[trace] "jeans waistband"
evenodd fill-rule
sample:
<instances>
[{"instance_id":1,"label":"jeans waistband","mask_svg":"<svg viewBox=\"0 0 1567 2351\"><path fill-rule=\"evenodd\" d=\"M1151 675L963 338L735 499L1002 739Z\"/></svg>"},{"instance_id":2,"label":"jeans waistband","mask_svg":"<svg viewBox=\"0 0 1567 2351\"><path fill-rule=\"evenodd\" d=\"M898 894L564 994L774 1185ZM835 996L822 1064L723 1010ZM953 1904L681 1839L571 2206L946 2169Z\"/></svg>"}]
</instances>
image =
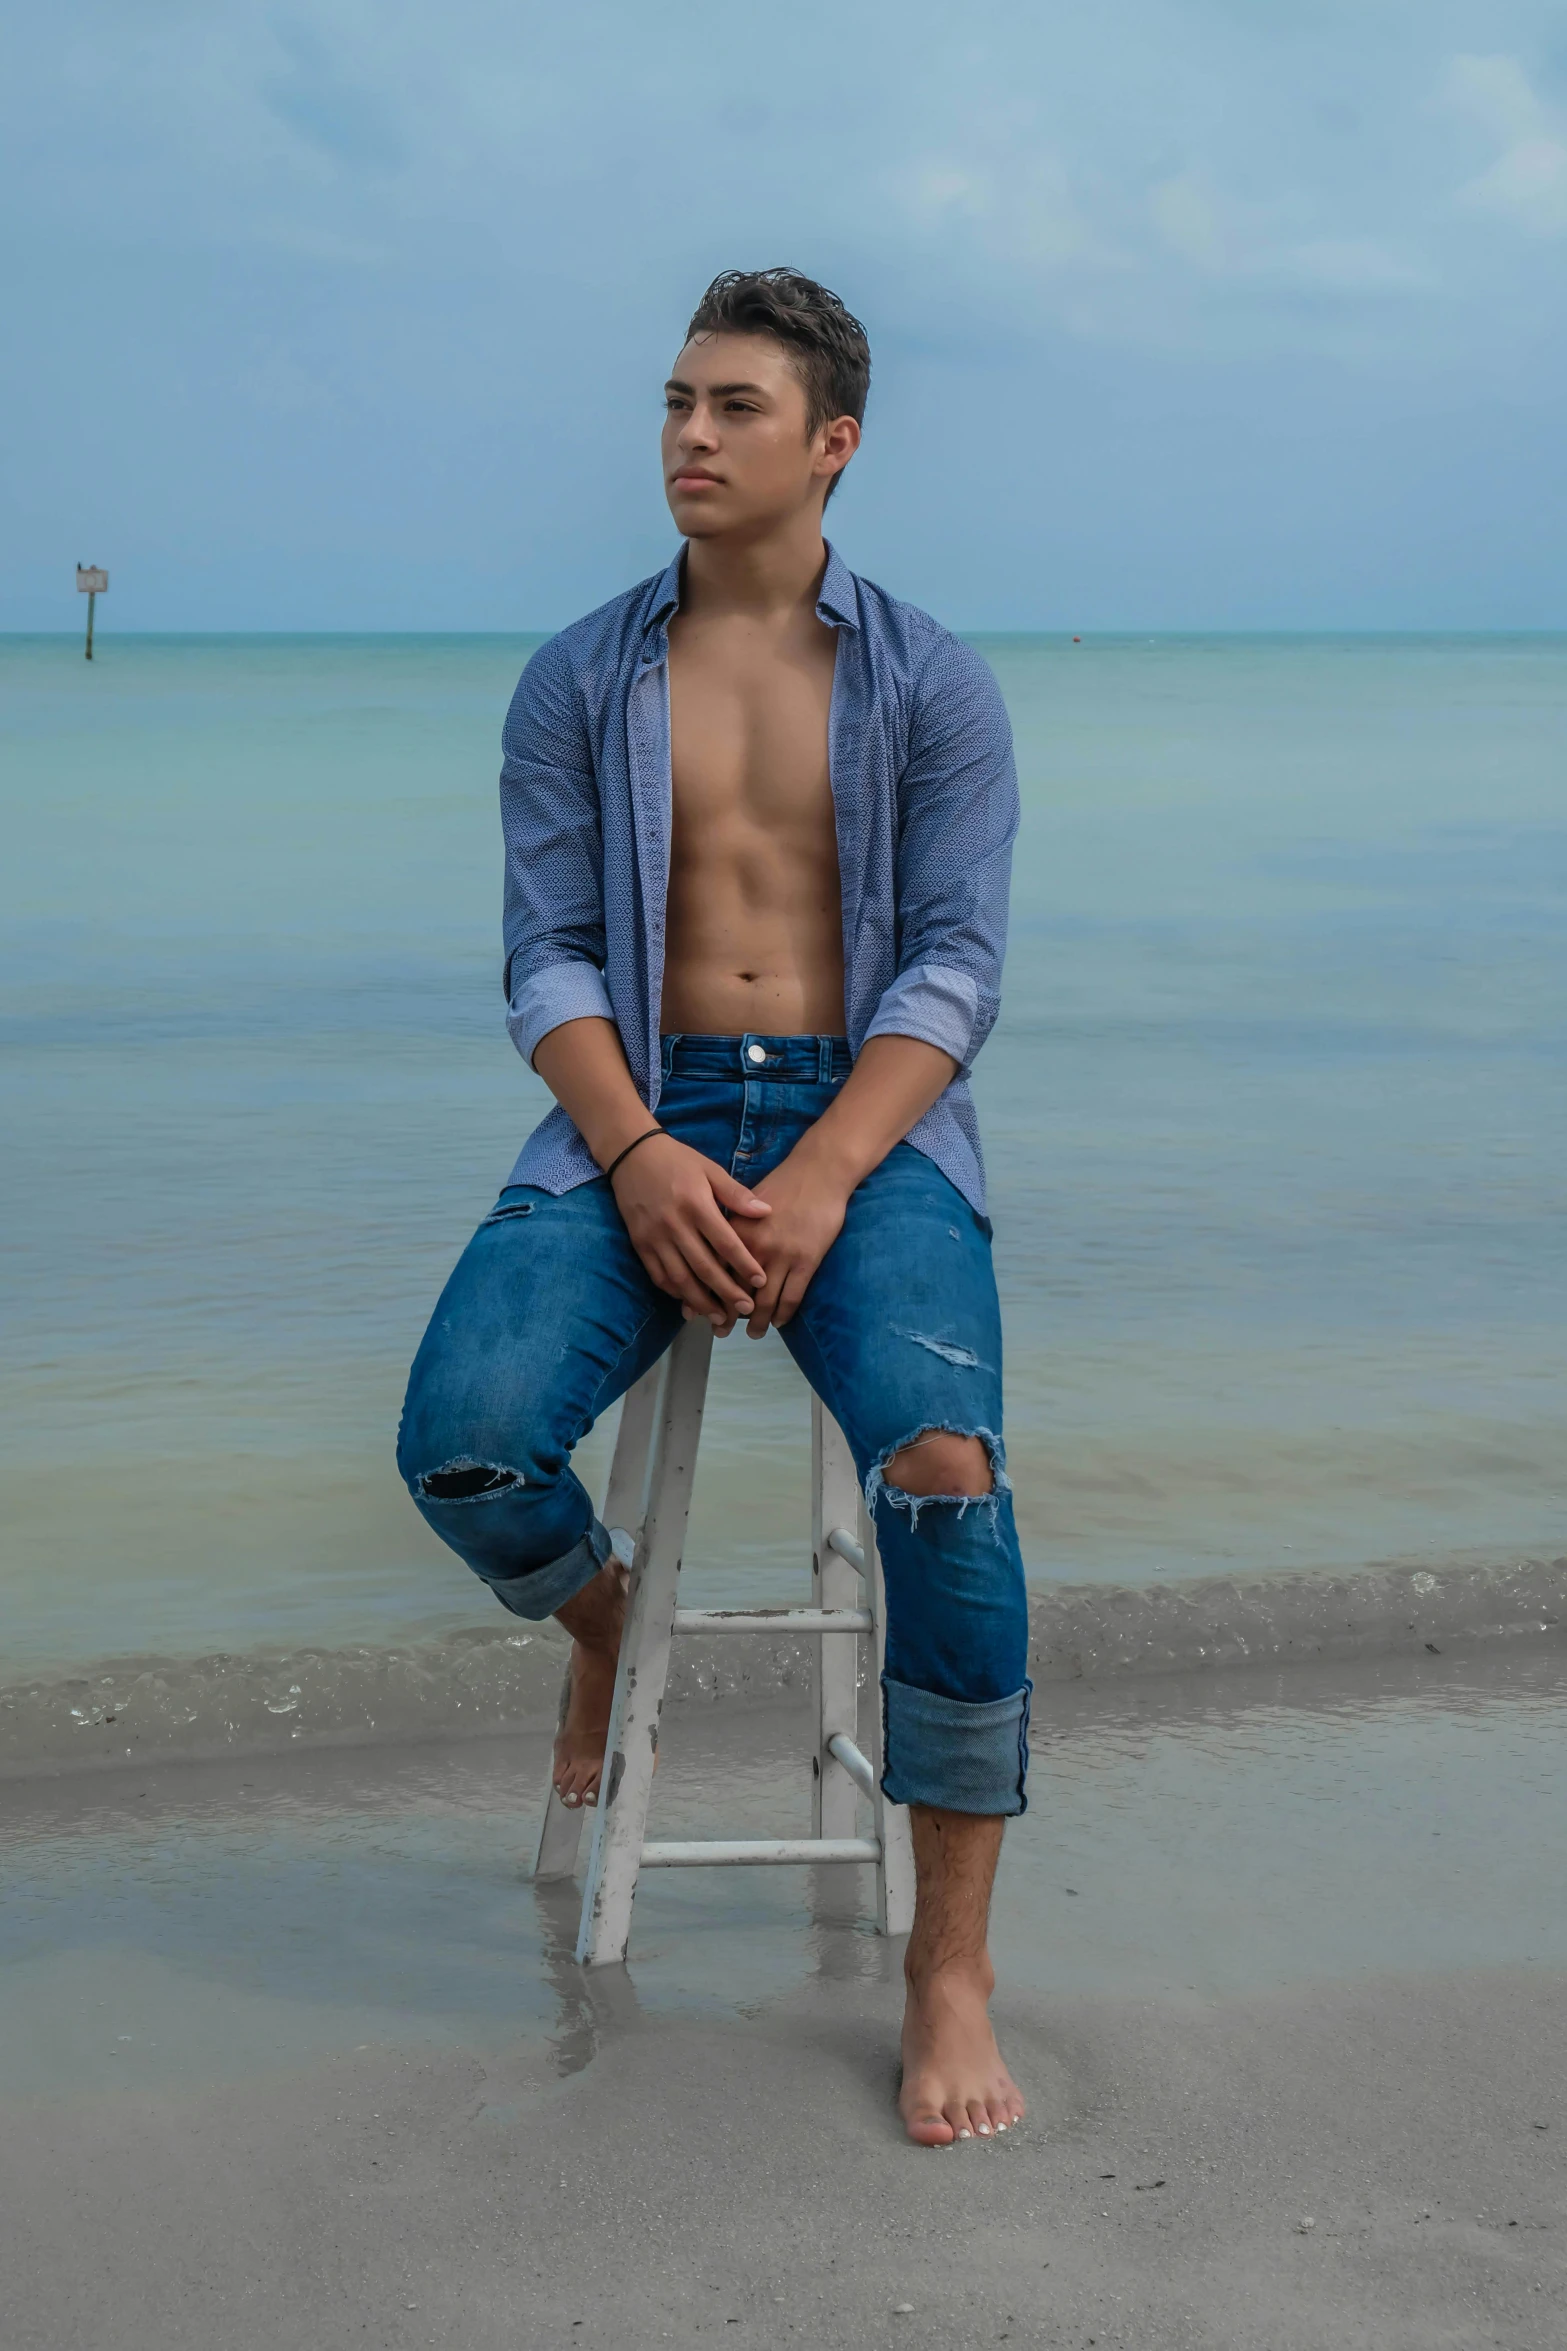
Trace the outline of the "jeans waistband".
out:
<instances>
[{"instance_id":1,"label":"jeans waistband","mask_svg":"<svg viewBox=\"0 0 1567 2351\"><path fill-rule=\"evenodd\" d=\"M796 1084L825 1084L845 1080L853 1067L847 1038L822 1035L694 1035L677 1033L662 1036L662 1076L666 1083L673 1077Z\"/></svg>"}]
</instances>

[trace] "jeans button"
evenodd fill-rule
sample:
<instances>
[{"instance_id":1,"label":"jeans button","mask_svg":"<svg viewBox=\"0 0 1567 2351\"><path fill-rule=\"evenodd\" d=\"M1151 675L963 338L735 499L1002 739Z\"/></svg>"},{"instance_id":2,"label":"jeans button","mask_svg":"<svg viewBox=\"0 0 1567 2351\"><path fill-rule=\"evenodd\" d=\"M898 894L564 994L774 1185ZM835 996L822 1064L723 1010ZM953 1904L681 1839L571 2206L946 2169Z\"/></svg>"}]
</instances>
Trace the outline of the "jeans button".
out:
<instances>
[{"instance_id":1,"label":"jeans button","mask_svg":"<svg viewBox=\"0 0 1567 2351\"><path fill-rule=\"evenodd\" d=\"M768 1057L764 1049L759 1044L753 1044L747 1048L747 1057L753 1065L760 1065L766 1062Z\"/></svg>"}]
</instances>

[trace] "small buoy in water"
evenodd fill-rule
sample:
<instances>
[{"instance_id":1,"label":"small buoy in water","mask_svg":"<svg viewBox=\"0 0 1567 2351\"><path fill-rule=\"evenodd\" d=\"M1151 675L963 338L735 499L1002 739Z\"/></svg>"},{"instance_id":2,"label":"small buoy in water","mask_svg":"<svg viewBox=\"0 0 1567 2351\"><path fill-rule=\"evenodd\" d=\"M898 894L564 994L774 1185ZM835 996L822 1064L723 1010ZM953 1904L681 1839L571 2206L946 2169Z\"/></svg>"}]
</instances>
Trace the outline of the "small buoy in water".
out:
<instances>
[{"instance_id":1,"label":"small buoy in water","mask_svg":"<svg viewBox=\"0 0 1567 2351\"><path fill-rule=\"evenodd\" d=\"M1074 634L1072 641L1075 644L1080 644L1082 640L1080 636Z\"/></svg>"}]
</instances>

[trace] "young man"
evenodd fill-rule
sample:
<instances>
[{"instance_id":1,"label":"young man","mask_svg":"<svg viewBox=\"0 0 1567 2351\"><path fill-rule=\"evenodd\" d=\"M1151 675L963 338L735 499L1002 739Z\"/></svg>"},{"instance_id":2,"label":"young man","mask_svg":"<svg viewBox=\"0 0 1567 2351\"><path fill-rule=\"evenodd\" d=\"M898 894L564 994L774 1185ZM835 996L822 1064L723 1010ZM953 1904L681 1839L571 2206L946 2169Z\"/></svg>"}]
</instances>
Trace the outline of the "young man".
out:
<instances>
[{"instance_id":1,"label":"young man","mask_svg":"<svg viewBox=\"0 0 1567 2351\"><path fill-rule=\"evenodd\" d=\"M699 1313L719 1332L776 1328L850 1441L874 1516L888 1595L885 1792L911 1807L918 1901L907 1957L901 2112L910 2137L931 2146L1008 2129L1024 2109L989 2027L988 1905L1005 1816L1023 1810L1028 1700L1025 1587L1001 1442L1001 1334L968 1069L995 1019L1017 798L1007 717L987 666L930 618L852 574L822 538L823 507L858 446L871 364L863 330L834 295L790 270L724 274L704 295L666 388L664 485L685 548L667 569L561 633L529 661L507 719L501 793L507 856L505 989L513 1038L557 1098L448 1283L414 1364L399 1442L399 1465L423 1517L518 1616L555 1615L573 1636L573 1696L555 1754L555 1784L566 1802L596 1802L627 1585L569 1459L574 1444Z\"/></svg>"}]
</instances>

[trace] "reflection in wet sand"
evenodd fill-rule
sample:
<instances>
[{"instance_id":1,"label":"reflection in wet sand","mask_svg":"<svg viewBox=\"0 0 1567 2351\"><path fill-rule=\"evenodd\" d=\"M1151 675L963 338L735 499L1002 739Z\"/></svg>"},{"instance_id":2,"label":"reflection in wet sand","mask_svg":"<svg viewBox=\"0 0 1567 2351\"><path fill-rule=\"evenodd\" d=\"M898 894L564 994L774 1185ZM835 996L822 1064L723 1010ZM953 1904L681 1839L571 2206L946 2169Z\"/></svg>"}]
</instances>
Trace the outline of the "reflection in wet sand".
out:
<instances>
[{"instance_id":1,"label":"reflection in wet sand","mask_svg":"<svg viewBox=\"0 0 1567 2351\"><path fill-rule=\"evenodd\" d=\"M811 1989L894 1984L899 1952L872 1932L867 1873L841 1870L681 1872L647 1880L638 1898L630 1967L585 1973L575 1965L576 1886L518 1884L546 1768L547 1739L533 1736L84 1775L8 1789L1 2086L35 2090L244 2077L371 2045L528 2050L557 2078L583 2071L608 2041L658 2024L759 2015ZM1040 1692L1030 1812L1008 1831L994 1924L1002 1986L1036 1994L1245 1993L1374 1971L1550 1963L1567 1955L1567 1651L1532 1655L1128 1679ZM654 1833L800 1833L809 1818L809 1724L790 1710L674 1707L666 1719Z\"/></svg>"}]
</instances>

